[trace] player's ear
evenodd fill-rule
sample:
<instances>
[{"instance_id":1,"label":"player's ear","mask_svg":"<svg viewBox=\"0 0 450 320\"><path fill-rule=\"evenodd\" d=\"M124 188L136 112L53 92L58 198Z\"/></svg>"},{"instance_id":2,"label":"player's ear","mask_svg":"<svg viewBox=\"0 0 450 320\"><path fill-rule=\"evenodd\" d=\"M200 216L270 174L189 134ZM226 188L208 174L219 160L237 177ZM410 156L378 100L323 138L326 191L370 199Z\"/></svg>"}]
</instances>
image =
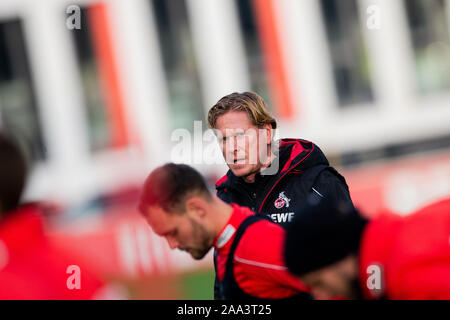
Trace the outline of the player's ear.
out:
<instances>
[{"instance_id":1,"label":"player's ear","mask_svg":"<svg viewBox=\"0 0 450 320\"><path fill-rule=\"evenodd\" d=\"M186 202L186 210L188 214L201 218L205 216L207 213L206 206L206 202L203 198L194 196L194 197L189 198Z\"/></svg>"}]
</instances>

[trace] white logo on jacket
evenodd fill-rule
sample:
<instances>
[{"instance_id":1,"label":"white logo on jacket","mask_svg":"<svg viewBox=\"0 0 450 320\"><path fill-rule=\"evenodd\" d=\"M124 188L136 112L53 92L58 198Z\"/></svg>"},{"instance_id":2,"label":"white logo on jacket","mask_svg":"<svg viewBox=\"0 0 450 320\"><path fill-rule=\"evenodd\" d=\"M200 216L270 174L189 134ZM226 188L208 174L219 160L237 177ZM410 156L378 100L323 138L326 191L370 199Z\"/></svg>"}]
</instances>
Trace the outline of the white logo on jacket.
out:
<instances>
[{"instance_id":1,"label":"white logo on jacket","mask_svg":"<svg viewBox=\"0 0 450 320\"><path fill-rule=\"evenodd\" d=\"M282 223L291 222L291 221L293 218L295 213L293 212L288 212L284 213L277 213L271 214L269 215L273 222L278 223Z\"/></svg>"},{"instance_id":2,"label":"white logo on jacket","mask_svg":"<svg viewBox=\"0 0 450 320\"><path fill-rule=\"evenodd\" d=\"M284 207L284 206L289 207L289 205L290 199L284 194L284 190L283 192L280 192L279 197L275 200L274 204L275 208L280 209Z\"/></svg>"}]
</instances>

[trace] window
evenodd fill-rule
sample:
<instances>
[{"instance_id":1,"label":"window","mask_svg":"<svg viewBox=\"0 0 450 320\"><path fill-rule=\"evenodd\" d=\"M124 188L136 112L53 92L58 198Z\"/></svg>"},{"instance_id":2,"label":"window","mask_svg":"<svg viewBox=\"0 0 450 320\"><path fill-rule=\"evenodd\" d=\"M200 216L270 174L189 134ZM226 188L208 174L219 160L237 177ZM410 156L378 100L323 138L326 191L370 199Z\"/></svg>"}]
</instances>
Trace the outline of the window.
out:
<instances>
[{"instance_id":1,"label":"window","mask_svg":"<svg viewBox=\"0 0 450 320\"><path fill-rule=\"evenodd\" d=\"M193 130L193 121L199 120L204 124L205 115L203 107L201 89L198 73L197 65L188 18L188 14L185 0L151 0L151 3L156 21L160 47L170 98L170 103L172 124L172 128L185 128L189 130Z\"/></svg>"},{"instance_id":2,"label":"window","mask_svg":"<svg viewBox=\"0 0 450 320\"><path fill-rule=\"evenodd\" d=\"M371 75L370 64L362 36L361 27L358 15L358 8L355 0L321 0L321 8L326 30L333 70L334 81L339 101L340 106L344 107L349 105L373 101L373 94L371 84Z\"/></svg>"},{"instance_id":3,"label":"window","mask_svg":"<svg viewBox=\"0 0 450 320\"><path fill-rule=\"evenodd\" d=\"M41 125L37 108L35 95L30 73L30 69L24 39L22 24L20 20L12 20L8 21L0 22L0 127L17 138L25 148L25 152L34 161L43 160L47 157L41 130Z\"/></svg>"},{"instance_id":4,"label":"window","mask_svg":"<svg viewBox=\"0 0 450 320\"><path fill-rule=\"evenodd\" d=\"M103 149L109 146L109 130L103 102L95 58L93 50L92 40L90 32L89 22L87 20L87 15L86 8L82 8L81 13L81 18L82 24L80 29L70 30L74 37L77 57L81 76L81 81L84 94L86 112L88 124L89 132L90 147L92 151Z\"/></svg>"},{"instance_id":5,"label":"window","mask_svg":"<svg viewBox=\"0 0 450 320\"><path fill-rule=\"evenodd\" d=\"M429 0L425 1L411 0L404 1L407 14L412 44L414 52L416 80L418 88L421 93L429 93L450 89L450 28L447 14L449 2L444 0Z\"/></svg>"},{"instance_id":6,"label":"window","mask_svg":"<svg viewBox=\"0 0 450 320\"><path fill-rule=\"evenodd\" d=\"M236 0L238 11L240 25L244 40L244 43L248 66L251 84L251 90L259 94L266 102L269 108L272 106L269 99L268 82L263 53L261 47L261 42L255 17L254 9L252 6L251 0Z\"/></svg>"},{"instance_id":7,"label":"window","mask_svg":"<svg viewBox=\"0 0 450 320\"><path fill-rule=\"evenodd\" d=\"M108 28L106 6L102 4L96 4L81 9L81 28L69 31L73 34L84 96L89 135L89 144L92 152L114 148L126 147L127 141L123 111L123 103L117 78L115 61Z\"/></svg>"}]
</instances>

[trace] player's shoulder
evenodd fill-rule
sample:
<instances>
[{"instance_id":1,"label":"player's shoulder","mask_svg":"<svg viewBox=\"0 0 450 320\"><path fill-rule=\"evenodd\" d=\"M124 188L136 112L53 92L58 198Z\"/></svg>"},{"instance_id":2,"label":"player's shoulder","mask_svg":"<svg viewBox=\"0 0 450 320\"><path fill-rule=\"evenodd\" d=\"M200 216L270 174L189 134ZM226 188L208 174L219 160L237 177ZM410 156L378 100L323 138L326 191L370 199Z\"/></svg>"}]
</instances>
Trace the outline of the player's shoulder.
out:
<instances>
[{"instance_id":1,"label":"player's shoulder","mask_svg":"<svg viewBox=\"0 0 450 320\"><path fill-rule=\"evenodd\" d=\"M285 230L280 226L268 220L261 219L248 227L243 235L238 247L237 253L256 258L260 256L267 256L272 251L276 251L280 249L285 237Z\"/></svg>"}]
</instances>

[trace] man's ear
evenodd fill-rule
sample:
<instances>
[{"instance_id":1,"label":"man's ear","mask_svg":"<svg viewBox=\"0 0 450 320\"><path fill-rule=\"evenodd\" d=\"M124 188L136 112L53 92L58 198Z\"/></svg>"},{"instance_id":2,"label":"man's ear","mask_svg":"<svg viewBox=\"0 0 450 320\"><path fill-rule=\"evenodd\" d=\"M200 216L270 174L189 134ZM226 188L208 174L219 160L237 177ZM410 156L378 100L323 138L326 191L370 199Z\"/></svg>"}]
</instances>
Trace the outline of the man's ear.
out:
<instances>
[{"instance_id":1,"label":"man's ear","mask_svg":"<svg viewBox=\"0 0 450 320\"><path fill-rule=\"evenodd\" d=\"M188 214L196 216L200 218L203 218L207 213L206 206L206 202L203 198L195 196L190 198L186 201L185 207Z\"/></svg>"},{"instance_id":2,"label":"man's ear","mask_svg":"<svg viewBox=\"0 0 450 320\"><path fill-rule=\"evenodd\" d=\"M273 132L274 132L272 127L271 124L264 124L262 128L266 130L267 140L267 144L270 144L272 142L273 136Z\"/></svg>"}]
</instances>

